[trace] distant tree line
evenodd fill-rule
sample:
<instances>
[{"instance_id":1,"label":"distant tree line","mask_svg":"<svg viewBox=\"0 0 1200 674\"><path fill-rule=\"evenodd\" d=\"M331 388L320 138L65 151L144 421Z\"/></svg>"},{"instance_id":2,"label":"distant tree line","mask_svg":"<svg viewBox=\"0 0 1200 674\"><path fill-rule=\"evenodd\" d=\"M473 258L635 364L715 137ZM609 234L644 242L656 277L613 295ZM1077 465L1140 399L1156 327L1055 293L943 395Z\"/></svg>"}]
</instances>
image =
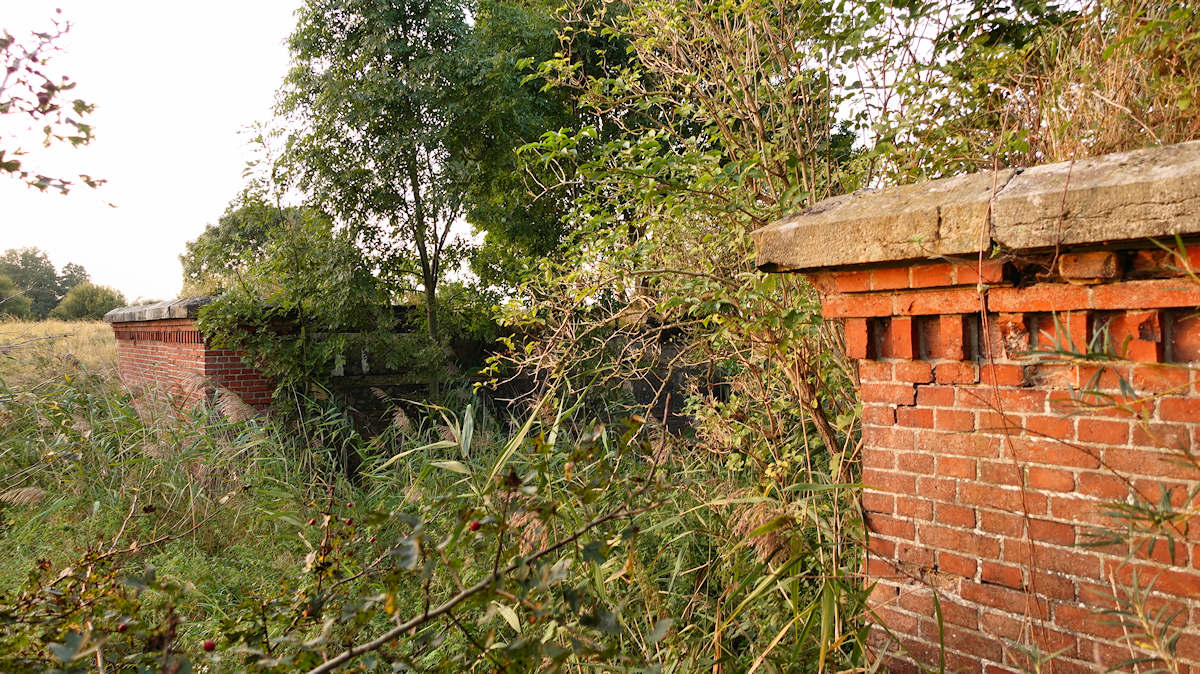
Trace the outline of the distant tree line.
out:
<instances>
[{"instance_id":1,"label":"distant tree line","mask_svg":"<svg viewBox=\"0 0 1200 674\"><path fill-rule=\"evenodd\" d=\"M34 320L53 318L64 320L93 320L101 318L107 311L125 304L126 300L122 293L110 287L93 284L87 271L83 266L75 263L68 263L58 272L44 251L37 248L7 249L0 257L0 317Z\"/></svg>"}]
</instances>

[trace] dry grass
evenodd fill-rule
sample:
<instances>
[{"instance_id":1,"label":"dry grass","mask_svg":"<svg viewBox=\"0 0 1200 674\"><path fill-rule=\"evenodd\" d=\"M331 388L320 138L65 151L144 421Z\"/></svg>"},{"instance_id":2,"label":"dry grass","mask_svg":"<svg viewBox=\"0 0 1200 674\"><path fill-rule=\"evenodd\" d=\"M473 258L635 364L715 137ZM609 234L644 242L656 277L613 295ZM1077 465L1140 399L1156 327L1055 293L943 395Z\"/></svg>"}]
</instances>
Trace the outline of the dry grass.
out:
<instances>
[{"instance_id":1,"label":"dry grass","mask_svg":"<svg viewBox=\"0 0 1200 674\"><path fill-rule=\"evenodd\" d=\"M116 344L111 327L101 321L86 321L74 322L48 320L38 322L16 321L0 321L0 378L11 388L23 388L37 383L49 376L72 372L82 367L94 373L115 375L117 364Z\"/></svg>"}]
</instances>

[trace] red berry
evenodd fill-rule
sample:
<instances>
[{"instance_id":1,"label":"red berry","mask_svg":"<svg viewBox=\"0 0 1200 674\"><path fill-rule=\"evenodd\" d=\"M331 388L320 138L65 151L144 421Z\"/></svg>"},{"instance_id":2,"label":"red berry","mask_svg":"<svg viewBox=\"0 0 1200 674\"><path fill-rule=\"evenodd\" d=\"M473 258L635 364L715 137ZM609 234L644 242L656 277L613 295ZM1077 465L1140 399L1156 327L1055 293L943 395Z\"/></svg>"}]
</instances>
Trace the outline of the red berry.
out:
<instances>
[{"instance_id":1,"label":"red berry","mask_svg":"<svg viewBox=\"0 0 1200 674\"><path fill-rule=\"evenodd\" d=\"M317 523L316 522L315 518L310 518L309 522L308 520L308 524L309 526L313 526Z\"/></svg>"},{"instance_id":2,"label":"red berry","mask_svg":"<svg viewBox=\"0 0 1200 674\"><path fill-rule=\"evenodd\" d=\"M122 623L117 626L117 632L122 633L126 632L128 628L128 626L126 623Z\"/></svg>"},{"instance_id":3,"label":"red berry","mask_svg":"<svg viewBox=\"0 0 1200 674\"><path fill-rule=\"evenodd\" d=\"M371 536L368 540L369 543L373 543L376 541L376 537L375 536Z\"/></svg>"},{"instance_id":4,"label":"red berry","mask_svg":"<svg viewBox=\"0 0 1200 674\"><path fill-rule=\"evenodd\" d=\"M473 520L469 525L470 530L474 532L474 531L478 531L481 527L481 523L477 520Z\"/></svg>"},{"instance_id":5,"label":"red berry","mask_svg":"<svg viewBox=\"0 0 1200 674\"><path fill-rule=\"evenodd\" d=\"M349 526L350 525L352 524L352 519L350 518L346 518L344 521L345 525Z\"/></svg>"},{"instance_id":6,"label":"red berry","mask_svg":"<svg viewBox=\"0 0 1200 674\"><path fill-rule=\"evenodd\" d=\"M205 640L202 645L204 651L209 652L214 650L216 646L215 642L212 640Z\"/></svg>"}]
</instances>

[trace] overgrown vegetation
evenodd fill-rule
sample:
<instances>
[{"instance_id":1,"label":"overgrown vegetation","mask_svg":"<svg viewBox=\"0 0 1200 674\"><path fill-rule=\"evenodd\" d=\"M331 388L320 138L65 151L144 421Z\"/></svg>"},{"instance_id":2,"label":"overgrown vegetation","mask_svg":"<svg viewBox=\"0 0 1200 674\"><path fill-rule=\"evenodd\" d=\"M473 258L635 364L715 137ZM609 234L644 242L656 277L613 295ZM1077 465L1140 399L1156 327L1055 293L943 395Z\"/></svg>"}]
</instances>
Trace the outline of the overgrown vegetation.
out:
<instances>
[{"instance_id":1,"label":"overgrown vegetation","mask_svg":"<svg viewBox=\"0 0 1200 674\"><path fill-rule=\"evenodd\" d=\"M777 217L850 190L1001 165L1017 166L1194 138L1200 129L1194 90L1200 28L1195 8L1128 0L1063 4L646 0L572 3L314 2L302 9L280 112L301 129L268 155L222 220L188 248L184 269L194 290L221 294L201 320L213 342L241 348L281 384L276 398L290 414L254 415L232 403L178 417L120 391L111 366L39 348L60 342L12 340L0 378L0 551L9 561L0 574L0 662L8 669L207 666L217 671L360 668L435 670L841 671L874 666L864 649L863 522L858 508L859 410L836 326L822 322L814 290L800 277L756 272L747 233ZM420 402L377 393L392 417L386 430L367 436L310 385L344 358L346 334L377 336L372 348L404 357L442 385ZM450 341L461 333L502 337L484 381L445 375ZM452 226L464 212L487 236L472 252ZM393 302L424 310L398 345ZM362 460L353 478L343 470L348 453ZM501 333L488 305L503 298ZM468 261L479 276L452 278Z\"/></svg>"}]
</instances>

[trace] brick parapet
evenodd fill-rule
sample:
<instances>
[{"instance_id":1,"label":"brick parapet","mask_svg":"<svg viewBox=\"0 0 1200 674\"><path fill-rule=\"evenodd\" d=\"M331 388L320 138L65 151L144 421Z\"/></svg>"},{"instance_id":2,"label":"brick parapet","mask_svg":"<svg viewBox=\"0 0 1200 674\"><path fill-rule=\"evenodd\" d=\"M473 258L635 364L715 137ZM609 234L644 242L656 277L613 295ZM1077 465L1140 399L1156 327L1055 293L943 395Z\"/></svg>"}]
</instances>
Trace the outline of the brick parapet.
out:
<instances>
[{"instance_id":1,"label":"brick parapet","mask_svg":"<svg viewBox=\"0 0 1200 674\"><path fill-rule=\"evenodd\" d=\"M1200 284L1186 263L1171 268L1172 278L1130 279L1114 274L1101 283L1077 284L1059 276L1023 285L1022 272L1001 261L961 262L822 272L811 278L824 293L827 316L843 319L848 355L856 360L863 411L863 505L869 532L868 578L876 583L870 604L891 635L880 629L873 638L897 672L935 663L943 641L948 666L955 671L1019 671L1026 666L1018 644L1056 653L1054 671L1092 671L1110 667L1132 656L1104 622L1112 581L1128 583L1135 568L1144 582L1154 578L1153 600L1183 609L1181 625L1200 625L1200 545L1193 536L1170 557L1164 543L1127 561L1124 551L1083 546L1097 527L1115 524L1103 515L1107 503L1126 500L1134 489L1155 502L1164 484L1178 502L1197 486L1200 473L1180 465L1181 452L1200 443L1200 318ZM1200 631L1189 627L1179 641L1184 663L1200 668ZM931 606L937 592L944 620L940 634ZM1177 260L1200 258L1200 247L1189 247Z\"/></svg>"},{"instance_id":2,"label":"brick parapet","mask_svg":"<svg viewBox=\"0 0 1200 674\"><path fill-rule=\"evenodd\" d=\"M216 392L221 389L233 392L244 402L258 409L264 409L271 404L273 384L256 369L246 364L238 351L212 348L198 329L194 317L170 318L135 321L126 316L122 321L111 321L118 348L120 378L125 386L139 396L160 399L177 409L188 410L212 402Z\"/></svg>"},{"instance_id":3,"label":"brick parapet","mask_svg":"<svg viewBox=\"0 0 1200 674\"><path fill-rule=\"evenodd\" d=\"M1148 654L1106 613L1137 578L1152 608L1174 610L1180 671L1200 672L1200 479L1192 453L1200 444L1200 159L1200 144L1193 143L1061 165L943 181L836 198L754 233L763 270L804 272L822 294L822 312L844 326L847 355L855 361L862 407L862 504L868 531L866 582L874 584L870 604L878 620L871 639L893 672L935 668L944 656L947 670L992 673L1031 671L1030 650L1052 655L1040 671L1101 672ZM1114 503L1159 502L1165 498L1185 512L1175 548L1163 543L1131 553L1114 545L1087 545L1103 527L1121 527L1112 516Z\"/></svg>"}]
</instances>

